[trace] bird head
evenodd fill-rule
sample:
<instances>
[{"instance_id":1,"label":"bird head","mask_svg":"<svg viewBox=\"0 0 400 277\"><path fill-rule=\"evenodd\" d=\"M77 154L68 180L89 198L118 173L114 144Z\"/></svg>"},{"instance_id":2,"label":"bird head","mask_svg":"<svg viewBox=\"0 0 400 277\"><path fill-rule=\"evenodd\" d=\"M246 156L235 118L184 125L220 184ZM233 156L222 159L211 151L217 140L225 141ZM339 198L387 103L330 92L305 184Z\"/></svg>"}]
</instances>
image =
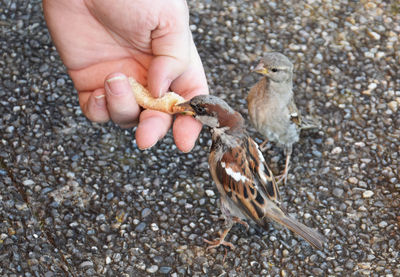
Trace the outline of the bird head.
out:
<instances>
[{"instance_id":1,"label":"bird head","mask_svg":"<svg viewBox=\"0 0 400 277\"><path fill-rule=\"evenodd\" d=\"M275 82L281 83L282 82L287 82L292 80L293 69L293 65L288 58L284 55L280 53L276 52L267 52L258 64L253 71L265 76Z\"/></svg>"},{"instance_id":2,"label":"bird head","mask_svg":"<svg viewBox=\"0 0 400 277\"><path fill-rule=\"evenodd\" d=\"M212 128L226 128L229 130L231 130L239 128L243 128L244 123L244 119L239 113L234 110L223 100L215 96L209 95L200 95L196 96L189 101L179 104L180 107L184 107L186 113L194 115L192 116L203 124Z\"/></svg>"}]
</instances>

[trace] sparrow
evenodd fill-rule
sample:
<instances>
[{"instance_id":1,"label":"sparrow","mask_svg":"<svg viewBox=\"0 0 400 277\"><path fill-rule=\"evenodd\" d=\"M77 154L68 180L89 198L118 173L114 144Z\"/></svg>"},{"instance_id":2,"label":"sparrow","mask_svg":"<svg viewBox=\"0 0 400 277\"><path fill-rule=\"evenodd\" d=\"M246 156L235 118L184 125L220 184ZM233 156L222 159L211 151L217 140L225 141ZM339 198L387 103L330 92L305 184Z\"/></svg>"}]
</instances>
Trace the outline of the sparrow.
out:
<instances>
[{"instance_id":1,"label":"sparrow","mask_svg":"<svg viewBox=\"0 0 400 277\"><path fill-rule=\"evenodd\" d=\"M212 248L224 245L233 249L234 245L224 240L226 236L232 227L234 223L240 223L248 228L248 224L243 220L250 220L267 230L268 218L285 226L306 240L314 247L322 249L325 239L322 235L285 214L279 207L279 192L275 179L262 154L257 143L248 134L245 127L245 122L241 114L232 109L226 102L217 97L209 95L201 95L193 98L189 101L178 105L185 108L185 114L190 114L204 125L209 127L212 137L212 144L208 160L211 174L220 195L220 208L227 227L222 233L219 239L212 241L204 240L211 245L207 248Z\"/></svg>"},{"instance_id":2,"label":"sparrow","mask_svg":"<svg viewBox=\"0 0 400 277\"><path fill-rule=\"evenodd\" d=\"M293 144L299 141L300 130L307 127L302 127L302 119L294 101L292 87L293 65L285 55L277 52L270 52L265 55L254 69L254 71L265 76L255 84L250 90L247 99L250 120L257 131L266 139L260 146L264 151L264 145L269 141L275 142L279 147L283 147L286 157L285 168L279 182L283 179L286 184L289 167L289 164L292 152Z\"/></svg>"}]
</instances>

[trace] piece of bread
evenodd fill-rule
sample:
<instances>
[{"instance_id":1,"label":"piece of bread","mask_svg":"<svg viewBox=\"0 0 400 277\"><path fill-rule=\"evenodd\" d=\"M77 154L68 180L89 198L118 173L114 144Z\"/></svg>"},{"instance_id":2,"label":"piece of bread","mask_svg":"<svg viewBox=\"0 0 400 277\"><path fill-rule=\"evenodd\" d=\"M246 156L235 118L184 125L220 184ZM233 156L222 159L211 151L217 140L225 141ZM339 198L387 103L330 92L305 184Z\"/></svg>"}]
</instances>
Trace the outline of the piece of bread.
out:
<instances>
[{"instance_id":1,"label":"piece of bread","mask_svg":"<svg viewBox=\"0 0 400 277\"><path fill-rule=\"evenodd\" d=\"M159 111L170 114L183 113L185 109L176 105L187 101L183 97L173 92L166 93L163 97L159 98L154 98L145 87L144 87L133 78L129 77L128 79L137 102L142 108L149 109Z\"/></svg>"}]
</instances>

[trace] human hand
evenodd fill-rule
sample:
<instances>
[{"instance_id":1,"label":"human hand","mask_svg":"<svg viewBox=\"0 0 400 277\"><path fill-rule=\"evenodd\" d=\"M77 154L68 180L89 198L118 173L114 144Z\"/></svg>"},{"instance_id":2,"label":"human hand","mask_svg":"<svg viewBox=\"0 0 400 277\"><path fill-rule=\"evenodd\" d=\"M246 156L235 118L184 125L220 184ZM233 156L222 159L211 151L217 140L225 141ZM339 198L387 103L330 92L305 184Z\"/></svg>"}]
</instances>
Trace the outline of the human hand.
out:
<instances>
[{"instance_id":1,"label":"human hand","mask_svg":"<svg viewBox=\"0 0 400 277\"><path fill-rule=\"evenodd\" d=\"M106 122L111 120L123 128L133 127L139 121L136 133L136 141L139 148L144 149L151 147L166 134L172 123L172 117L166 114L149 110L141 111L132 93L126 76L131 76L147 87L154 97L162 96L169 88L188 100L196 95L208 93L207 83L202 64L193 41L189 27L188 9L185 0L155 0L151 1L141 0L122 0L118 1L96 0L73 0L69 1L57 0L43 0L43 8L48 27L58 51L79 94L79 100L82 111L93 122ZM192 150L202 126L191 117L178 115L173 126L173 133L176 145L180 150L187 152Z\"/></svg>"}]
</instances>

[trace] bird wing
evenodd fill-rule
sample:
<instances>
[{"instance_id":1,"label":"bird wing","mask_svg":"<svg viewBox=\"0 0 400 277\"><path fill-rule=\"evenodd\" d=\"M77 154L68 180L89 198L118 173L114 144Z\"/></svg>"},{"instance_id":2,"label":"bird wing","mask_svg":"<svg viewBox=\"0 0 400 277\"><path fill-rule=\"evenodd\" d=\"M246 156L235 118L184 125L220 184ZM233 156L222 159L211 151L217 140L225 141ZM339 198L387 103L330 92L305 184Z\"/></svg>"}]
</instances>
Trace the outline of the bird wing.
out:
<instances>
[{"instance_id":1,"label":"bird wing","mask_svg":"<svg viewBox=\"0 0 400 277\"><path fill-rule=\"evenodd\" d=\"M299 112L297 107L294 101L293 97L292 97L287 107L288 107L289 112L290 120L298 126L300 126L302 122L301 115Z\"/></svg>"},{"instance_id":2,"label":"bird wing","mask_svg":"<svg viewBox=\"0 0 400 277\"><path fill-rule=\"evenodd\" d=\"M256 155L262 155L258 150L254 141L250 138L243 141L243 147L232 148L224 153L220 162L216 164L215 176L218 180L227 196L250 218L259 224L263 225L262 220L265 216L264 210L263 206L269 201L277 199L279 193L273 175L266 165L264 159L260 160Z\"/></svg>"},{"instance_id":3,"label":"bird wing","mask_svg":"<svg viewBox=\"0 0 400 277\"><path fill-rule=\"evenodd\" d=\"M274 200L279 200L279 191L272 172L267 164L261 151L260 150L258 145L252 138L248 137L247 140L246 147L248 154L249 165L251 170L252 175L255 176L263 191L268 197L269 199Z\"/></svg>"},{"instance_id":4,"label":"bird wing","mask_svg":"<svg viewBox=\"0 0 400 277\"><path fill-rule=\"evenodd\" d=\"M287 107L288 107L290 118L290 120L294 123L302 130L316 129L320 129L321 127L319 122L315 119L301 116L301 114L298 110L293 98L292 98Z\"/></svg>"}]
</instances>

